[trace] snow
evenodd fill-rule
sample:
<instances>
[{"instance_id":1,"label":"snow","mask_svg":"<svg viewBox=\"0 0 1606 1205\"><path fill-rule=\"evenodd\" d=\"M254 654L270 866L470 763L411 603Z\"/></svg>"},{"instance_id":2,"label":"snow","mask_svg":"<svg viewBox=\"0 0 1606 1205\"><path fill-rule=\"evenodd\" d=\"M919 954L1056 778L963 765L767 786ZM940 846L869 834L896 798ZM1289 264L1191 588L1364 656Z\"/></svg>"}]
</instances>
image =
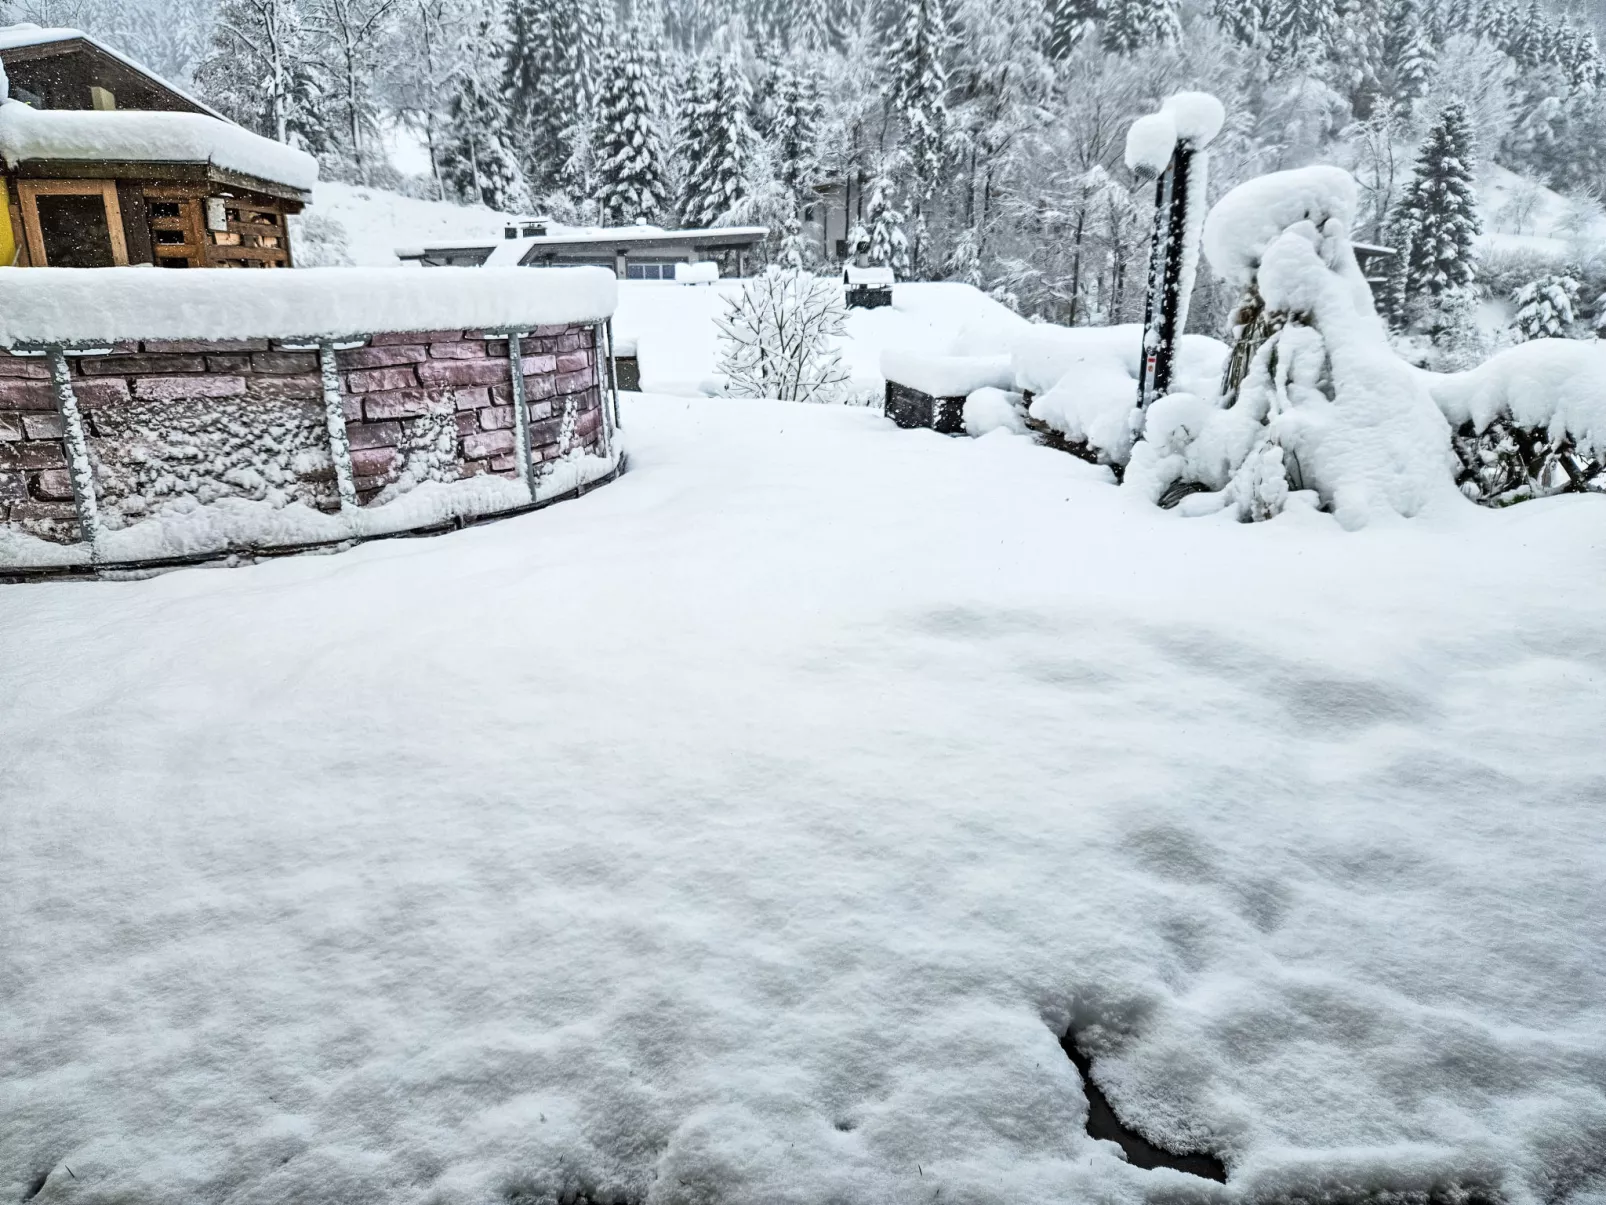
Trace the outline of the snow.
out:
<instances>
[{"instance_id":1,"label":"snow","mask_svg":"<svg viewBox=\"0 0 1606 1205\"><path fill-rule=\"evenodd\" d=\"M963 409L963 420L966 433L974 438L1000 430L1016 434L1025 434L1027 430L1022 394L1013 391L989 386L975 390L966 397Z\"/></svg>"},{"instance_id":2,"label":"snow","mask_svg":"<svg viewBox=\"0 0 1606 1205\"><path fill-rule=\"evenodd\" d=\"M883 266L860 267L848 264L844 269L844 282L850 285L863 286L892 286L895 282L895 273L891 267Z\"/></svg>"},{"instance_id":3,"label":"snow","mask_svg":"<svg viewBox=\"0 0 1606 1205\"><path fill-rule=\"evenodd\" d=\"M1259 176L1234 187L1211 208L1203 229L1203 250L1212 268L1229 283L1244 286L1251 280L1267 245L1291 225L1309 220L1319 228L1330 219L1335 219L1347 230L1353 225L1358 187L1350 173L1338 167L1319 165Z\"/></svg>"},{"instance_id":4,"label":"snow","mask_svg":"<svg viewBox=\"0 0 1606 1205\"><path fill-rule=\"evenodd\" d=\"M196 113L75 110L37 110L19 101L0 102L0 156L10 168L27 161L96 161L206 164L308 191L317 181L317 161L310 155L214 117Z\"/></svg>"},{"instance_id":5,"label":"snow","mask_svg":"<svg viewBox=\"0 0 1606 1205\"><path fill-rule=\"evenodd\" d=\"M720 279L719 264L713 261L700 261L692 263L676 263L675 268L675 284L712 284Z\"/></svg>"},{"instance_id":6,"label":"snow","mask_svg":"<svg viewBox=\"0 0 1606 1205\"><path fill-rule=\"evenodd\" d=\"M400 262L393 251L397 245L438 245L455 241L481 246L503 242L503 227L512 216L482 206L416 199L385 190L322 180L313 189L313 199L306 212L338 222L345 232L351 260L358 267L398 266Z\"/></svg>"},{"instance_id":7,"label":"snow","mask_svg":"<svg viewBox=\"0 0 1606 1205\"><path fill-rule=\"evenodd\" d=\"M324 268L271 272L177 272L131 267L89 270L47 268L0 274L0 346L142 339L312 338L423 330L483 328L504 329L600 321L612 314L618 293L612 272L595 268L532 269L438 268L425 275L378 269Z\"/></svg>"},{"instance_id":8,"label":"snow","mask_svg":"<svg viewBox=\"0 0 1606 1205\"><path fill-rule=\"evenodd\" d=\"M1208 146L1219 133L1225 123L1225 110L1220 100L1206 92L1186 91L1172 94L1162 103L1160 112L1171 119L1176 139L1186 143L1194 150L1201 150Z\"/></svg>"},{"instance_id":9,"label":"snow","mask_svg":"<svg viewBox=\"0 0 1606 1205\"><path fill-rule=\"evenodd\" d=\"M987 387L1006 389L1013 385L1012 359L1008 354L987 356L946 356L890 348L882 353L880 367L884 378L935 397L966 397L977 390Z\"/></svg>"},{"instance_id":10,"label":"snow","mask_svg":"<svg viewBox=\"0 0 1606 1205\"><path fill-rule=\"evenodd\" d=\"M973 441L899 430L863 409L626 396L633 471L583 499L488 527L233 570L0 590L5 803L0 809L0 904L7 1006L0 1010L0 1198L123 1200L358 1201L453 1205L579 1193L668 1202L966 1201L976 1205L1310 1199L1486 1176L1512 1205L1599 1200L1606 1107L1606 870L1598 847L1606 500L1577 496L1346 532L1319 514L1256 525L1176 519L1072 458L1001 432ZM1094 1073L1124 1116L1158 1138L1206 1134L1232 1170L1226 1189L1132 1167L1084 1133L1085 1097L1055 1038L1074 1018L1095 1048Z\"/></svg>"},{"instance_id":11,"label":"snow","mask_svg":"<svg viewBox=\"0 0 1606 1205\"><path fill-rule=\"evenodd\" d=\"M1458 426L1469 421L1481 432L1495 419L1508 416L1523 428L1548 432L1553 440L1570 435L1583 453L1596 457L1606 455L1606 352L1599 343L1557 339L1537 339L1503 350L1473 370L1452 374L1420 373L1429 391L1451 424Z\"/></svg>"},{"instance_id":12,"label":"snow","mask_svg":"<svg viewBox=\"0 0 1606 1205\"><path fill-rule=\"evenodd\" d=\"M1177 142L1177 130L1171 115L1163 111L1142 116L1134 121L1129 129L1125 145L1125 163L1129 170L1152 178L1160 175L1169 164Z\"/></svg>"}]
</instances>

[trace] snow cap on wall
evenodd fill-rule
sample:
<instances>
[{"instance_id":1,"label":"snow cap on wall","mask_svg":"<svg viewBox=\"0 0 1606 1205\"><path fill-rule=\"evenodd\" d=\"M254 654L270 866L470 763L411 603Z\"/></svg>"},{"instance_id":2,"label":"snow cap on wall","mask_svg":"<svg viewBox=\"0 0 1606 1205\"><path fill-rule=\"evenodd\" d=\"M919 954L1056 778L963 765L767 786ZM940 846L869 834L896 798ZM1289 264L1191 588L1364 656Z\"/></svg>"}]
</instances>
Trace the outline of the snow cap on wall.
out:
<instances>
[{"instance_id":1,"label":"snow cap on wall","mask_svg":"<svg viewBox=\"0 0 1606 1205\"><path fill-rule=\"evenodd\" d=\"M1193 91L1175 93L1163 102L1160 112L1171 118L1177 139L1188 144L1192 149L1199 150L1209 145L1219 133L1225 122L1225 110L1219 99L1208 93Z\"/></svg>"},{"instance_id":2,"label":"snow cap on wall","mask_svg":"<svg viewBox=\"0 0 1606 1205\"><path fill-rule=\"evenodd\" d=\"M618 293L614 273L602 268L439 268L407 273L393 269L318 268L272 271L168 271L146 267L95 269L45 268L0 272L0 345L107 342L144 339L317 338L442 329L519 329L603 320L613 313Z\"/></svg>"},{"instance_id":3,"label":"snow cap on wall","mask_svg":"<svg viewBox=\"0 0 1606 1205\"><path fill-rule=\"evenodd\" d=\"M1308 220L1322 233L1331 233L1328 222L1335 219L1347 235L1355 213L1358 193L1354 179L1348 171L1332 166L1320 165L1267 174L1238 185L1215 203L1204 223L1203 249L1214 270L1227 281L1244 287L1251 281L1269 244L1289 227Z\"/></svg>"},{"instance_id":4,"label":"snow cap on wall","mask_svg":"<svg viewBox=\"0 0 1606 1205\"><path fill-rule=\"evenodd\" d=\"M1164 171L1173 154L1177 139L1177 131L1172 116L1163 112L1143 116L1134 121L1128 132L1125 151L1125 162L1128 169L1141 176L1157 177Z\"/></svg>"},{"instance_id":5,"label":"snow cap on wall","mask_svg":"<svg viewBox=\"0 0 1606 1205\"><path fill-rule=\"evenodd\" d=\"M1225 110L1220 101L1211 94L1200 92L1180 92L1166 98L1158 112L1138 118L1129 129L1125 149L1125 166L1141 177L1157 177L1166 169L1179 142L1192 150L1203 150L1218 134L1225 122Z\"/></svg>"}]
</instances>

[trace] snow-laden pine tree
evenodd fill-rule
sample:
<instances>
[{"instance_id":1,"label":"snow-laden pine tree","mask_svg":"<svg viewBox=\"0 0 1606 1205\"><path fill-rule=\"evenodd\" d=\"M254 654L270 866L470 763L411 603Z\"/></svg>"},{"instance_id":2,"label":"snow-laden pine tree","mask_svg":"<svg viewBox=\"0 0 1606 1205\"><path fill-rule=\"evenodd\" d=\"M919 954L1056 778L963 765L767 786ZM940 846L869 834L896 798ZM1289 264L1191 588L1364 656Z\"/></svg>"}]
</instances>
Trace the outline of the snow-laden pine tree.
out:
<instances>
[{"instance_id":1,"label":"snow-laden pine tree","mask_svg":"<svg viewBox=\"0 0 1606 1205\"><path fill-rule=\"evenodd\" d=\"M1049 58L1059 62L1068 58L1074 49L1089 37L1104 14L1103 0L1053 0L1050 11L1047 52Z\"/></svg>"},{"instance_id":2,"label":"snow-laden pine tree","mask_svg":"<svg viewBox=\"0 0 1606 1205\"><path fill-rule=\"evenodd\" d=\"M1420 0L1388 0L1385 10L1383 53L1389 97L1398 103L1407 104L1425 95L1431 82L1436 55L1427 18Z\"/></svg>"},{"instance_id":3,"label":"snow-laden pine tree","mask_svg":"<svg viewBox=\"0 0 1606 1205\"><path fill-rule=\"evenodd\" d=\"M637 35L617 43L609 57L598 101L593 159L597 201L604 223L617 225L656 220L669 206L664 149L658 130L652 89L642 68L645 52Z\"/></svg>"},{"instance_id":4,"label":"snow-laden pine tree","mask_svg":"<svg viewBox=\"0 0 1606 1205\"><path fill-rule=\"evenodd\" d=\"M1474 242L1481 229L1474 185L1472 135L1465 108L1459 101L1448 104L1429 131L1418 154L1414 175L1401 198L1402 220L1409 230L1411 244L1407 270L1410 293L1436 298L1447 291L1467 286L1473 280L1475 257Z\"/></svg>"},{"instance_id":5,"label":"snow-laden pine tree","mask_svg":"<svg viewBox=\"0 0 1606 1205\"><path fill-rule=\"evenodd\" d=\"M460 198L504 211L527 210L531 201L508 124L508 108L501 88L504 72L499 24L489 12L473 27L472 42L460 48L460 66L441 150L441 175L448 188Z\"/></svg>"},{"instance_id":6,"label":"snow-laden pine tree","mask_svg":"<svg viewBox=\"0 0 1606 1205\"><path fill-rule=\"evenodd\" d=\"M518 135L524 168L533 190L541 194L557 187L570 152L565 136L575 105L582 100L576 62L579 7L570 0L511 0L508 6L508 53L506 90L513 128Z\"/></svg>"},{"instance_id":7,"label":"snow-laden pine tree","mask_svg":"<svg viewBox=\"0 0 1606 1205\"><path fill-rule=\"evenodd\" d=\"M896 185L888 175L883 174L875 181L865 213L869 239L868 260L871 265L890 267L898 278L906 278L910 267L910 249L905 227L905 213L896 205Z\"/></svg>"},{"instance_id":8,"label":"snow-laden pine tree","mask_svg":"<svg viewBox=\"0 0 1606 1205\"><path fill-rule=\"evenodd\" d=\"M719 370L727 379L730 396L805 402L840 402L850 377L833 342L844 333L844 315L839 284L792 269L772 267L761 276L749 282L738 296L727 299L725 313L716 319L721 347Z\"/></svg>"},{"instance_id":9,"label":"snow-laden pine tree","mask_svg":"<svg viewBox=\"0 0 1606 1205\"><path fill-rule=\"evenodd\" d=\"M344 176L366 184L377 159L384 157L379 145L381 121L375 84L381 54L402 0L308 0L306 26L312 43L320 48L323 73L333 86L332 107L338 119L330 123Z\"/></svg>"},{"instance_id":10,"label":"snow-laden pine tree","mask_svg":"<svg viewBox=\"0 0 1606 1205\"><path fill-rule=\"evenodd\" d=\"M1572 334L1580 286L1576 278L1561 274L1547 274L1514 290L1511 297L1515 310L1511 328L1517 342L1543 338L1566 338Z\"/></svg>"},{"instance_id":11,"label":"snow-laden pine tree","mask_svg":"<svg viewBox=\"0 0 1606 1205\"><path fill-rule=\"evenodd\" d=\"M812 68L797 70L782 68L775 75L775 109L768 133L777 179L790 194L800 197L804 188L813 182L818 170L818 139L823 117L823 106L820 97L818 76Z\"/></svg>"},{"instance_id":12,"label":"snow-laden pine tree","mask_svg":"<svg viewBox=\"0 0 1606 1205\"><path fill-rule=\"evenodd\" d=\"M1181 27L1177 0L1106 0L1102 30L1103 46L1118 54L1129 55L1148 45L1173 42L1180 37Z\"/></svg>"},{"instance_id":13,"label":"snow-laden pine tree","mask_svg":"<svg viewBox=\"0 0 1606 1205\"><path fill-rule=\"evenodd\" d=\"M689 227L708 227L722 223L747 193L747 171L753 134L748 122L749 90L745 74L733 57L695 65L687 81L680 118L680 134L675 151L685 173L679 207L682 222Z\"/></svg>"},{"instance_id":14,"label":"snow-laden pine tree","mask_svg":"<svg viewBox=\"0 0 1606 1205\"><path fill-rule=\"evenodd\" d=\"M943 0L897 0L901 6L894 41L887 51L888 97L901 129L900 144L923 196L931 194L942 168L947 134L948 114L946 105L947 77L945 62L950 40Z\"/></svg>"}]
</instances>

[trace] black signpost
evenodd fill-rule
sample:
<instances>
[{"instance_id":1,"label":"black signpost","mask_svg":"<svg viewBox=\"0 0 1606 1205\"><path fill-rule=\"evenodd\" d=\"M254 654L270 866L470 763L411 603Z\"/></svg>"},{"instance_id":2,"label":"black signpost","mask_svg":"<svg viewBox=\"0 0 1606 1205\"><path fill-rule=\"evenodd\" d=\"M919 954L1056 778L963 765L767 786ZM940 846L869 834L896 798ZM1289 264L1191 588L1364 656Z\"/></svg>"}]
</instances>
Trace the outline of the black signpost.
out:
<instances>
[{"instance_id":1,"label":"black signpost","mask_svg":"<svg viewBox=\"0 0 1606 1205\"><path fill-rule=\"evenodd\" d=\"M1156 181L1155 212L1144 319L1143 352L1139 399L1139 408L1145 408L1170 391L1176 348L1180 338L1179 319L1183 311L1181 292L1184 251L1188 220L1189 181L1195 155L1199 152L1186 140L1178 140L1171 159Z\"/></svg>"}]
</instances>

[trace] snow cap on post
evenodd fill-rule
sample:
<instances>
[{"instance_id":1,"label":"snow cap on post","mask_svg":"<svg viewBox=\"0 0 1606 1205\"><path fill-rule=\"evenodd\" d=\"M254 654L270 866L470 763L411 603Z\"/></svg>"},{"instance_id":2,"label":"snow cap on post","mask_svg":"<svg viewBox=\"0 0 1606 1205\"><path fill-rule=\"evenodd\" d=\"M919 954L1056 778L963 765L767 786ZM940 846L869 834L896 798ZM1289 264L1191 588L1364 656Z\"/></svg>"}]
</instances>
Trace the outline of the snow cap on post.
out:
<instances>
[{"instance_id":1,"label":"snow cap on post","mask_svg":"<svg viewBox=\"0 0 1606 1205\"><path fill-rule=\"evenodd\" d=\"M1225 110L1221 102L1211 94L1193 91L1175 93L1163 102L1160 112L1170 118L1174 126L1176 138L1190 150L1201 150L1210 144L1219 133L1225 123Z\"/></svg>"},{"instance_id":2,"label":"snow cap on post","mask_svg":"<svg viewBox=\"0 0 1606 1205\"><path fill-rule=\"evenodd\" d=\"M1203 248L1214 270L1226 281L1245 287L1253 278L1270 243L1290 227L1309 220L1318 232L1331 236L1337 232L1327 224L1333 220L1347 234L1355 213L1358 193L1354 178L1348 171L1334 166L1320 165L1267 174L1236 186L1214 205L1204 223Z\"/></svg>"},{"instance_id":3,"label":"snow cap on post","mask_svg":"<svg viewBox=\"0 0 1606 1205\"><path fill-rule=\"evenodd\" d=\"M1125 151L1125 166L1141 178L1155 178L1164 172L1174 153L1178 136L1176 127L1171 116L1163 111L1143 116L1134 121L1128 132Z\"/></svg>"}]
</instances>

